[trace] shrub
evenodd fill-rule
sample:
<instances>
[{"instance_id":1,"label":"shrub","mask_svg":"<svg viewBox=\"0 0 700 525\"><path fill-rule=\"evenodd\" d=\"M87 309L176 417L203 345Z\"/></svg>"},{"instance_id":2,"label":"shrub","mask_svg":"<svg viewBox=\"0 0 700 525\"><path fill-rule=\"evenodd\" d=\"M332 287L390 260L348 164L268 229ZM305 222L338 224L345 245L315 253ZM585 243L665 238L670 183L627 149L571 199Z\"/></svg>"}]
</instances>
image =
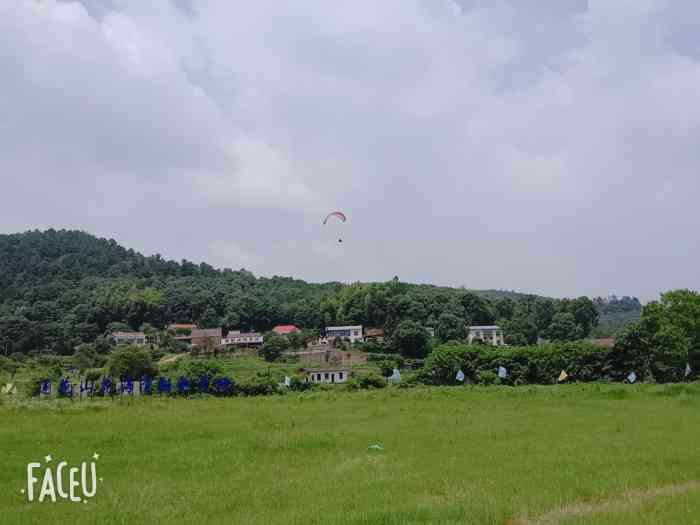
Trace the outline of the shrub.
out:
<instances>
[{"instance_id":1,"label":"shrub","mask_svg":"<svg viewBox=\"0 0 700 525\"><path fill-rule=\"evenodd\" d=\"M157 373L150 354L147 350L134 346L129 346L125 345L116 347L111 354L108 361L108 371L111 376L115 378L122 378L127 376L136 379L146 376L153 376Z\"/></svg>"},{"instance_id":2,"label":"shrub","mask_svg":"<svg viewBox=\"0 0 700 525\"><path fill-rule=\"evenodd\" d=\"M387 380L383 377L376 373L372 372L368 374L361 376L358 381L359 386L361 389L384 388L387 386Z\"/></svg>"},{"instance_id":3,"label":"shrub","mask_svg":"<svg viewBox=\"0 0 700 525\"><path fill-rule=\"evenodd\" d=\"M501 384L501 380L496 372L485 370L481 370L476 373L476 382L481 385L488 386L492 385Z\"/></svg>"},{"instance_id":4,"label":"shrub","mask_svg":"<svg viewBox=\"0 0 700 525\"><path fill-rule=\"evenodd\" d=\"M266 375L264 376L257 376L250 380L236 384L236 388L235 390L238 395L247 396L271 395L279 392L278 383L271 377Z\"/></svg>"},{"instance_id":5,"label":"shrub","mask_svg":"<svg viewBox=\"0 0 700 525\"><path fill-rule=\"evenodd\" d=\"M457 371L462 370L467 378L479 383L484 384L491 381L490 374L494 374L500 365L508 370L508 377L500 382L511 385L520 384L555 384L561 370L566 370L573 381L592 381L609 379L619 367L611 358L614 351L597 347L587 342L578 341L526 347L495 347L479 345L450 344L442 345L435 349L426 360L425 367L418 374L419 380L425 384L444 385L454 385ZM625 375L632 369L642 370L642 363L629 359L624 361Z\"/></svg>"}]
</instances>

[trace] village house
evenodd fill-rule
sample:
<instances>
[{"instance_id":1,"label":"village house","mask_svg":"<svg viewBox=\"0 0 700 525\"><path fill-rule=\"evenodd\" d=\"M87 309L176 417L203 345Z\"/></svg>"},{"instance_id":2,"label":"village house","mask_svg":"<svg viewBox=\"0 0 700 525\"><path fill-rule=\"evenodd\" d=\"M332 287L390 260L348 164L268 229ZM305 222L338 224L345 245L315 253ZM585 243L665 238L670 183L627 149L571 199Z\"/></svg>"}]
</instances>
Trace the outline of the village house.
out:
<instances>
[{"instance_id":1,"label":"village house","mask_svg":"<svg viewBox=\"0 0 700 525\"><path fill-rule=\"evenodd\" d=\"M116 345L123 344L129 344L131 345L142 346L146 345L146 335L142 332L114 332L110 334L110 338Z\"/></svg>"},{"instance_id":2,"label":"village house","mask_svg":"<svg viewBox=\"0 0 700 525\"><path fill-rule=\"evenodd\" d=\"M365 330L364 341L373 341L379 343L383 342L385 336L385 332L383 328L368 328Z\"/></svg>"},{"instance_id":3,"label":"village house","mask_svg":"<svg viewBox=\"0 0 700 525\"><path fill-rule=\"evenodd\" d=\"M505 345L504 336L503 331L497 325L490 325L488 326L470 326L469 331L468 340L470 344L475 341L477 341L494 346L501 346Z\"/></svg>"},{"instance_id":4,"label":"village house","mask_svg":"<svg viewBox=\"0 0 700 525\"><path fill-rule=\"evenodd\" d=\"M334 383L345 383L349 378L351 373L348 369L342 368L330 368L326 369L308 370L306 378L307 382L315 383L319 384L324 383L336 384Z\"/></svg>"},{"instance_id":5,"label":"village house","mask_svg":"<svg viewBox=\"0 0 700 525\"><path fill-rule=\"evenodd\" d=\"M295 325L290 324L288 325L276 325L271 331L278 335L288 335L292 333L296 333L300 331Z\"/></svg>"},{"instance_id":6,"label":"village house","mask_svg":"<svg viewBox=\"0 0 700 525\"><path fill-rule=\"evenodd\" d=\"M307 366L322 366L327 365L348 367L349 366L366 364L368 361L368 357L366 353L355 351L350 351L337 348L328 348L319 350L308 350L289 354L297 357L302 365Z\"/></svg>"},{"instance_id":7,"label":"village house","mask_svg":"<svg viewBox=\"0 0 700 525\"><path fill-rule=\"evenodd\" d=\"M188 344L192 344L192 331L198 328L196 324L180 323L173 323L168 326L168 331L172 334L176 341L182 342Z\"/></svg>"},{"instance_id":8,"label":"village house","mask_svg":"<svg viewBox=\"0 0 700 525\"><path fill-rule=\"evenodd\" d=\"M348 339L352 342L363 340L363 329L362 325L357 325L355 326L345 326L327 327L325 330L325 336L328 338L334 337L335 338Z\"/></svg>"},{"instance_id":9,"label":"village house","mask_svg":"<svg viewBox=\"0 0 700 525\"><path fill-rule=\"evenodd\" d=\"M208 348L213 349L221 344L222 340L222 328L204 329L196 328L192 330L191 337L192 347Z\"/></svg>"},{"instance_id":10,"label":"village house","mask_svg":"<svg viewBox=\"0 0 700 525\"><path fill-rule=\"evenodd\" d=\"M262 334L254 332L243 333L239 331L229 331L224 339L222 339L221 344L225 346L236 346L243 347L258 346L262 345L264 339Z\"/></svg>"}]
</instances>

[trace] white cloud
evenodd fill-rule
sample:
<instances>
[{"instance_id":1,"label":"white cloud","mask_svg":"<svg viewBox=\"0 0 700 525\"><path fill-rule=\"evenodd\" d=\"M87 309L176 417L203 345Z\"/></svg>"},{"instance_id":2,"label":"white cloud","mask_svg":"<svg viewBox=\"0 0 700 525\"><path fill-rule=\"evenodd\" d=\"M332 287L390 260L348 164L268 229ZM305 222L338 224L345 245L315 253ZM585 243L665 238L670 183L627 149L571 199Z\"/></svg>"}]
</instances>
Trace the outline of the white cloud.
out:
<instances>
[{"instance_id":1,"label":"white cloud","mask_svg":"<svg viewBox=\"0 0 700 525\"><path fill-rule=\"evenodd\" d=\"M331 3L319 0L291 3L276 2L96 0L76 2L26 0L0 5L0 75L0 173L10 198L5 229L70 225L112 236L147 252L212 261L238 258L238 249L221 249L216 240L233 238L255 270L318 279L371 279L398 276L469 286L519 288L553 294L637 293L647 297L668 286L700 286L691 261L700 254L691 239L697 222L700 109L696 101L700 80L699 45L700 7L695 2L658 0L630 1L398 0ZM338 262L317 224L322 211L337 206L351 213L344 256Z\"/></svg>"}]
</instances>

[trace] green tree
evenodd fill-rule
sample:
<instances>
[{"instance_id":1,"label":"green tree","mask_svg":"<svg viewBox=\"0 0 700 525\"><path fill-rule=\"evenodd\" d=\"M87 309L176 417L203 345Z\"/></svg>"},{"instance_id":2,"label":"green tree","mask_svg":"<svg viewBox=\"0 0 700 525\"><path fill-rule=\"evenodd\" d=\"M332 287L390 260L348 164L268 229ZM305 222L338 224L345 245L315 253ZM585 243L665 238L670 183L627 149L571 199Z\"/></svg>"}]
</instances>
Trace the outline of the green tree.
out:
<instances>
[{"instance_id":1,"label":"green tree","mask_svg":"<svg viewBox=\"0 0 700 525\"><path fill-rule=\"evenodd\" d=\"M429 350L428 343L428 335L424 328L417 322L411 320L407 320L399 323L392 336L392 346L397 352L406 357L417 358L422 358L426 356Z\"/></svg>"},{"instance_id":2,"label":"green tree","mask_svg":"<svg viewBox=\"0 0 700 525\"><path fill-rule=\"evenodd\" d=\"M441 342L453 341L466 339L467 333L465 320L450 313L443 313L438 319L436 331L436 335Z\"/></svg>"},{"instance_id":3,"label":"green tree","mask_svg":"<svg viewBox=\"0 0 700 525\"><path fill-rule=\"evenodd\" d=\"M156 372L151 355L147 350L139 347L127 345L120 345L115 348L109 357L108 364L108 370L110 375L114 377L120 378L128 376L134 379L140 378L144 376L154 376Z\"/></svg>"},{"instance_id":4,"label":"green tree","mask_svg":"<svg viewBox=\"0 0 700 525\"><path fill-rule=\"evenodd\" d=\"M544 331L543 336L552 341L573 341L581 338L583 331L580 325L577 324L574 315L570 313L562 312L554 315L551 323L548 328Z\"/></svg>"},{"instance_id":5,"label":"green tree","mask_svg":"<svg viewBox=\"0 0 700 525\"><path fill-rule=\"evenodd\" d=\"M285 336L268 335L265 339L260 351L260 355L268 362L272 362L278 359L289 347L289 342Z\"/></svg>"}]
</instances>

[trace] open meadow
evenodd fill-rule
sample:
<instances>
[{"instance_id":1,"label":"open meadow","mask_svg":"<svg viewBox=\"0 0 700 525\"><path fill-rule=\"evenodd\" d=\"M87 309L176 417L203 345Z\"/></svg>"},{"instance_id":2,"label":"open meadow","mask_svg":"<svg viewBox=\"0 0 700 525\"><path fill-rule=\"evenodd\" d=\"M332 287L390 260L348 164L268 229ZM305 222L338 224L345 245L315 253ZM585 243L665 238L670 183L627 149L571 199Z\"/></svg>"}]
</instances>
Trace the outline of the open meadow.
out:
<instances>
[{"instance_id":1,"label":"open meadow","mask_svg":"<svg viewBox=\"0 0 700 525\"><path fill-rule=\"evenodd\" d=\"M554 386L492 387L425 387L354 392L320 391L268 397L236 398L95 400L90 402L4 400L0 406L0 523L5 524L46 523L121 523L348 524L619 524L700 523L700 385L648 385L574 384ZM26 502L27 463L65 460L74 465L89 460L96 451L99 482L96 496L85 505L64 501ZM372 444L382 444L383 450L367 449Z\"/></svg>"}]
</instances>

